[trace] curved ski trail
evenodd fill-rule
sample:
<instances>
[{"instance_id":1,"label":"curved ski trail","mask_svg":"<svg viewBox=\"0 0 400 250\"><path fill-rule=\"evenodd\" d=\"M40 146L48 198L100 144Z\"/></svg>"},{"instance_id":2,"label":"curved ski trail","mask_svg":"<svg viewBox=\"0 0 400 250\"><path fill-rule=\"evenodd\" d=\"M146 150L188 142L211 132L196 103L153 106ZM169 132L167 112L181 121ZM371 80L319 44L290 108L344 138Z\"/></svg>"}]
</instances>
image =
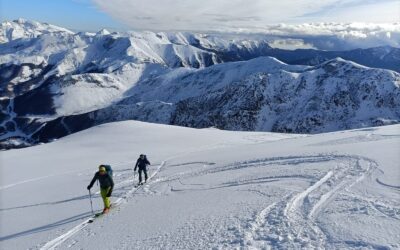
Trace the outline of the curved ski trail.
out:
<instances>
[{"instance_id":1,"label":"curved ski trail","mask_svg":"<svg viewBox=\"0 0 400 250\"><path fill-rule=\"evenodd\" d=\"M91 215L90 217L73 228L63 234L52 240L44 244L40 249L43 250L52 250L59 246L68 239L88 226L93 218ZM113 207L114 208L118 207L122 204L126 202L128 197L129 197L143 186L137 186L139 187L134 187L127 192L122 196L112 203ZM165 165L166 161L163 161L158 167L156 171L155 171L149 176L148 181L150 181L154 176L158 174L158 173L164 165ZM132 179L129 178L129 179L122 182L123 183L127 183L132 182ZM117 184L121 186L121 183Z\"/></svg>"},{"instance_id":2,"label":"curved ski trail","mask_svg":"<svg viewBox=\"0 0 400 250\"><path fill-rule=\"evenodd\" d=\"M250 225L250 229L244 234L244 243L246 248L251 249L300 249L304 248L311 249L330 249L329 243L324 232L318 225L318 216L323 209L343 190L349 190L352 186L361 181L375 169L377 168L377 164L373 161L366 158L355 156L334 156L332 160L339 161L335 168L330 170L319 180L302 192L295 194L290 194L281 200L268 206L259 213Z\"/></svg>"}]
</instances>

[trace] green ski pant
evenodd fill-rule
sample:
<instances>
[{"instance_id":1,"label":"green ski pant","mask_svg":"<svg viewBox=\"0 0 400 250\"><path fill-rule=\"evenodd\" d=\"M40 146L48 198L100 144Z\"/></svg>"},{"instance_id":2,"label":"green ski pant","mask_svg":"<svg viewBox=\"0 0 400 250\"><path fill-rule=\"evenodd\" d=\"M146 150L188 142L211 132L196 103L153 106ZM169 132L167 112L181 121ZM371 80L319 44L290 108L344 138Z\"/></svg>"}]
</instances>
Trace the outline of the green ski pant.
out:
<instances>
[{"instance_id":1,"label":"green ski pant","mask_svg":"<svg viewBox=\"0 0 400 250\"><path fill-rule=\"evenodd\" d=\"M110 201L110 197L107 197L108 192L110 191L111 187L107 187L109 188L100 188L101 197L102 197L104 205L104 208L110 208L111 203Z\"/></svg>"}]
</instances>

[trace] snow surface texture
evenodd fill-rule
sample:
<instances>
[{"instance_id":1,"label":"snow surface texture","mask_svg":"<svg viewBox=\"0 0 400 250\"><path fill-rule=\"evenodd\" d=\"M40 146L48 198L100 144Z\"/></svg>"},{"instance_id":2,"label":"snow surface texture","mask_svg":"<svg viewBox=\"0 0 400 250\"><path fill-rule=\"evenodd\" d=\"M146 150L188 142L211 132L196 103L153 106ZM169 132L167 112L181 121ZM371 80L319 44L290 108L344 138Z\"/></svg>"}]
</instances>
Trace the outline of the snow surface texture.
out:
<instances>
[{"instance_id":1,"label":"snow surface texture","mask_svg":"<svg viewBox=\"0 0 400 250\"><path fill-rule=\"evenodd\" d=\"M256 132L234 132L211 129L195 129L128 121L101 125L61 139L55 142L23 149L0 152L2 161L1 168L0 247L4 249L231 249L400 249L400 177L399 167L400 157L400 125L395 125L306 136ZM115 188L112 199L116 207L109 214L85 226L81 223L91 216L89 199L86 187L100 163L112 164L114 170ZM133 165L140 153L146 153L152 164L149 168L152 179L140 189L134 189ZM93 189L95 211L102 210L101 200L96 184Z\"/></svg>"},{"instance_id":2,"label":"snow surface texture","mask_svg":"<svg viewBox=\"0 0 400 250\"><path fill-rule=\"evenodd\" d=\"M3 36L0 48L0 148L4 149L31 145L52 140L102 123L129 119L194 127L217 127L221 129L313 133L397 123L399 119L399 74L392 71L364 67L335 57L341 57L369 66L400 71L400 48L382 47L349 51L287 50L273 49L263 37L248 37L218 34L166 33L143 32L111 33L105 30L94 33L75 33L53 25L23 20L1 23L0 32ZM280 61L292 64L305 64L315 67L286 65ZM270 58L262 56L272 56L279 59Z\"/></svg>"}]
</instances>

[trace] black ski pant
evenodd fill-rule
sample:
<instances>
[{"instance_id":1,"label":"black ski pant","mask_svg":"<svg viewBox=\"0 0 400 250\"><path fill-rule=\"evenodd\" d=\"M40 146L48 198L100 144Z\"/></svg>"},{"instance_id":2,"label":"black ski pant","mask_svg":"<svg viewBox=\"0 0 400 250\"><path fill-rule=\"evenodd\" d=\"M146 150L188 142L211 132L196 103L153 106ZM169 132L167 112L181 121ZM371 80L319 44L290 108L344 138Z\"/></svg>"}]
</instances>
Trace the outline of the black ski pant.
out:
<instances>
[{"instance_id":1,"label":"black ski pant","mask_svg":"<svg viewBox=\"0 0 400 250\"><path fill-rule=\"evenodd\" d=\"M142 172L144 172L145 180L146 182L148 178L147 171L146 167L142 168L139 168L139 182L142 182Z\"/></svg>"}]
</instances>

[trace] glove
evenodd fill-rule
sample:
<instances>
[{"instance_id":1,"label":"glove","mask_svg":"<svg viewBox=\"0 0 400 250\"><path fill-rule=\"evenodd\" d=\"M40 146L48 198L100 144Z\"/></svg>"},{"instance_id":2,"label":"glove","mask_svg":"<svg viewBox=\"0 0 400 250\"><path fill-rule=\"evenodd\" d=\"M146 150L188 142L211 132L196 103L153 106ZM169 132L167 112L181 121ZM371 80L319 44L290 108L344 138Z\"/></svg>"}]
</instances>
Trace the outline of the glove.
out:
<instances>
[{"instance_id":1,"label":"glove","mask_svg":"<svg viewBox=\"0 0 400 250\"><path fill-rule=\"evenodd\" d=\"M87 186L87 189L90 190L91 188L91 186Z\"/></svg>"},{"instance_id":2,"label":"glove","mask_svg":"<svg viewBox=\"0 0 400 250\"><path fill-rule=\"evenodd\" d=\"M110 197L112 193L113 190L111 188L110 190L107 194L106 197Z\"/></svg>"},{"instance_id":3,"label":"glove","mask_svg":"<svg viewBox=\"0 0 400 250\"><path fill-rule=\"evenodd\" d=\"M135 172L137 168L135 166L134 171Z\"/></svg>"}]
</instances>

